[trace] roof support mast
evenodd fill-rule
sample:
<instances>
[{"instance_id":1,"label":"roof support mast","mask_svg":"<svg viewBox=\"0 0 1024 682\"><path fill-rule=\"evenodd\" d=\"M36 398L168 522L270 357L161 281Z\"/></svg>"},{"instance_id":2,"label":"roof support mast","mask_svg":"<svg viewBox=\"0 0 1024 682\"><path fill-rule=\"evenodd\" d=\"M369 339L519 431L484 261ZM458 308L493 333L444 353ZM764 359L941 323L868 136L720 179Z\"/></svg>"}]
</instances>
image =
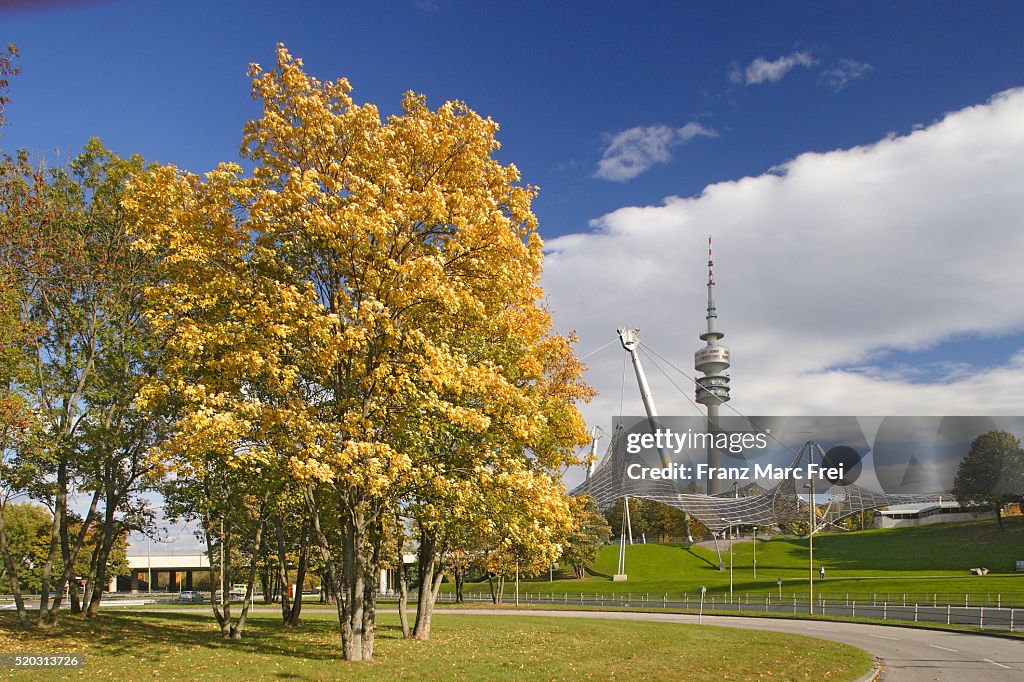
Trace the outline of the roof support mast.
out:
<instances>
[{"instance_id":1,"label":"roof support mast","mask_svg":"<svg viewBox=\"0 0 1024 682\"><path fill-rule=\"evenodd\" d=\"M627 327L618 330L619 337L623 347L629 354L636 376L641 396L650 425L652 434L656 433L660 427L657 420L658 412L637 351L639 344L639 330ZM662 468L671 466L671 461L664 449L659 446L658 450Z\"/></svg>"},{"instance_id":2,"label":"roof support mast","mask_svg":"<svg viewBox=\"0 0 1024 682\"><path fill-rule=\"evenodd\" d=\"M634 370L652 434L656 434L660 427L658 423L658 412L641 362L637 351L639 344L639 331L634 328L626 327L618 330L619 337L623 347L629 354ZM625 538L620 536L620 550L618 570L614 580L625 580ZM663 448L659 446L658 450L661 466L666 469L672 465L670 457ZM629 541L632 545L631 525L629 517L628 497L624 497L624 520L629 528ZM686 526L688 540L692 541L687 521Z\"/></svg>"}]
</instances>

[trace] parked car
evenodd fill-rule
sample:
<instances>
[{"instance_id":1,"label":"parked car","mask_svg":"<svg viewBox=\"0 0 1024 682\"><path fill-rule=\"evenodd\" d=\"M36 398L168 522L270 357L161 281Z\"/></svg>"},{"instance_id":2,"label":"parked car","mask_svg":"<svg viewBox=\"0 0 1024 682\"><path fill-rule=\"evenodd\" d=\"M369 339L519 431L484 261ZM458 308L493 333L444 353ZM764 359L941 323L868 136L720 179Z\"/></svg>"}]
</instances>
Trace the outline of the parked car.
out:
<instances>
[{"instance_id":1,"label":"parked car","mask_svg":"<svg viewBox=\"0 0 1024 682\"><path fill-rule=\"evenodd\" d=\"M200 603L204 601L204 598L201 593L194 591L183 591L179 593L177 601L179 602L194 603Z\"/></svg>"}]
</instances>

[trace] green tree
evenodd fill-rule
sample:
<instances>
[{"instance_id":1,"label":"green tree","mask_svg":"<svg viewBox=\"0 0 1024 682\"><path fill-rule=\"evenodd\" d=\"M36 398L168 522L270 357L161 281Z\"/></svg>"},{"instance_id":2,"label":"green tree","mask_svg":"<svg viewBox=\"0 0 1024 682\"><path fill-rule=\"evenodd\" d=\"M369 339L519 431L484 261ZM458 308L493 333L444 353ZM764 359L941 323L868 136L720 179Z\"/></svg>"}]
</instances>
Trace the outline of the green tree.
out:
<instances>
[{"instance_id":1,"label":"green tree","mask_svg":"<svg viewBox=\"0 0 1024 682\"><path fill-rule=\"evenodd\" d=\"M1007 503L1024 501L1024 456L1019 438L1005 431L992 431L977 437L973 442L966 457L961 461L954 480L953 493L962 505L995 510L998 526L1002 528L1002 509Z\"/></svg>"},{"instance_id":2,"label":"green tree","mask_svg":"<svg viewBox=\"0 0 1024 682\"><path fill-rule=\"evenodd\" d=\"M3 510L3 523L6 533L7 547L17 571L17 580L22 590L32 593L38 592L41 588L42 570L45 563L49 545L49 531L53 517L44 506L28 502L6 504ZM10 589L11 577L8 571L4 569L3 584L5 589Z\"/></svg>"},{"instance_id":3,"label":"green tree","mask_svg":"<svg viewBox=\"0 0 1024 682\"><path fill-rule=\"evenodd\" d=\"M106 581L107 555L126 528L122 516L136 508L150 468L145 455L158 433L160 420L135 409L135 400L149 366L151 348L142 309L143 289L151 283L148 259L133 248L120 205L126 178L144 168L141 158L121 159L92 138L81 153L64 168L34 167L24 152L0 162L0 272L2 315L17 314L13 333L27 342L15 351L6 348L0 361L4 399L16 401L31 413L32 438L25 438L25 427L14 441L5 436L5 466L34 472L18 489L54 510L49 551L43 565L39 625L54 626L69 581L73 611L80 608L78 581L70 581L87 538L96 538L98 550L86 600L87 614L95 615ZM71 489L93 493L78 532L71 532L68 496ZM97 535L89 535L98 519L104 529Z\"/></svg>"},{"instance_id":4,"label":"green tree","mask_svg":"<svg viewBox=\"0 0 1024 682\"><path fill-rule=\"evenodd\" d=\"M584 495L573 498L572 510L575 530L568 535L562 555L562 560L573 567L576 577L580 579L585 578L585 566L595 561L601 546L608 542L612 531L610 526L598 509L596 501L592 497Z\"/></svg>"},{"instance_id":5,"label":"green tree","mask_svg":"<svg viewBox=\"0 0 1024 682\"><path fill-rule=\"evenodd\" d=\"M7 538L8 548L18 572L18 581L22 589L37 594L42 588L42 572L48 553L52 515L45 507L29 501L18 503L8 503L3 509L3 517ZM126 534L120 534L106 554L108 565L105 571L106 575L123 575L127 573L126 544ZM79 553L73 571L74 576L88 576L96 559L95 551L91 554ZM7 569L0 569L0 589L9 590L11 583ZM82 520L69 516L69 523L72 533L80 529ZM86 544L96 547L99 531L87 534ZM57 569L62 570L62 565L58 564Z\"/></svg>"}]
</instances>

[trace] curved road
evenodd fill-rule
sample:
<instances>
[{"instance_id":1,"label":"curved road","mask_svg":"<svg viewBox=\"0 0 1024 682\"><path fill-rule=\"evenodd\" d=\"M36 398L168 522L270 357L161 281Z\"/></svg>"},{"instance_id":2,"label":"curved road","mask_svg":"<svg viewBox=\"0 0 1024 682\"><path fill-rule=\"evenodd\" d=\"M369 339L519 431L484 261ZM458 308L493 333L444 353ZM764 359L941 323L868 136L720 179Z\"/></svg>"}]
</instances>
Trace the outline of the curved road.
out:
<instances>
[{"instance_id":1,"label":"curved road","mask_svg":"<svg viewBox=\"0 0 1024 682\"><path fill-rule=\"evenodd\" d=\"M706 625L781 632L816 637L850 644L865 650L880 660L882 667L880 679L886 682L987 681L1004 682L1024 679L1024 641L1014 640L963 632L930 630L856 623L705 615L701 621ZM544 610L472 609L447 610L439 609L437 613L451 613L485 615L537 615L554 617L635 620L696 624L699 617L688 614Z\"/></svg>"}]
</instances>

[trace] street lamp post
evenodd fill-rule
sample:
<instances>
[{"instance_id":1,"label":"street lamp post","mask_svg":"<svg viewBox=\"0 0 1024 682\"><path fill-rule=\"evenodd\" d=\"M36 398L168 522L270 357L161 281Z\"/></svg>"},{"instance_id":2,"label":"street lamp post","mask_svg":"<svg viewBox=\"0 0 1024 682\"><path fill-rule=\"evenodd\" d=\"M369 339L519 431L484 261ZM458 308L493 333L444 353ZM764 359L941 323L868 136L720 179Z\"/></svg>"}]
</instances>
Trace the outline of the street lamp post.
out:
<instances>
[{"instance_id":1,"label":"street lamp post","mask_svg":"<svg viewBox=\"0 0 1024 682\"><path fill-rule=\"evenodd\" d=\"M730 553L730 604L733 600L733 545L735 540L732 529L734 524L739 525L743 524L743 519L735 519L731 520L727 519L722 519L729 523L729 531L730 541L729 545Z\"/></svg>"},{"instance_id":2,"label":"street lamp post","mask_svg":"<svg viewBox=\"0 0 1024 682\"><path fill-rule=\"evenodd\" d=\"M756 581L756 568L757 570L756 559L757 528L756 524L753 528L753 577Z\"/></svg>"},{"instance_id":3,"label":"street lamp post","mask_svg":"<svg viewBox=\"0 0 1024 682\"><path fill-rule=\"evenodd\" d=\"M809 532L808 536L809 544L809 614L814 615L813 592L813 577L814 573L813 564L813 537L815 521L814 506L814 491L812 482L804 485L804 487L809 490Z\"/></svg>"},{"instance_id":4,"label":"street lamp post","mask_svg":"<svg viewBox=\"0 0 1024 682\"><path fill-rule=\"evenodd\" d=\"M733 539L732 524L729 527L729 539L730 561L730 567L729 565L730 573L730 605L733 601L733 546L734 542Z\"/></svg>"}]
</instances>

